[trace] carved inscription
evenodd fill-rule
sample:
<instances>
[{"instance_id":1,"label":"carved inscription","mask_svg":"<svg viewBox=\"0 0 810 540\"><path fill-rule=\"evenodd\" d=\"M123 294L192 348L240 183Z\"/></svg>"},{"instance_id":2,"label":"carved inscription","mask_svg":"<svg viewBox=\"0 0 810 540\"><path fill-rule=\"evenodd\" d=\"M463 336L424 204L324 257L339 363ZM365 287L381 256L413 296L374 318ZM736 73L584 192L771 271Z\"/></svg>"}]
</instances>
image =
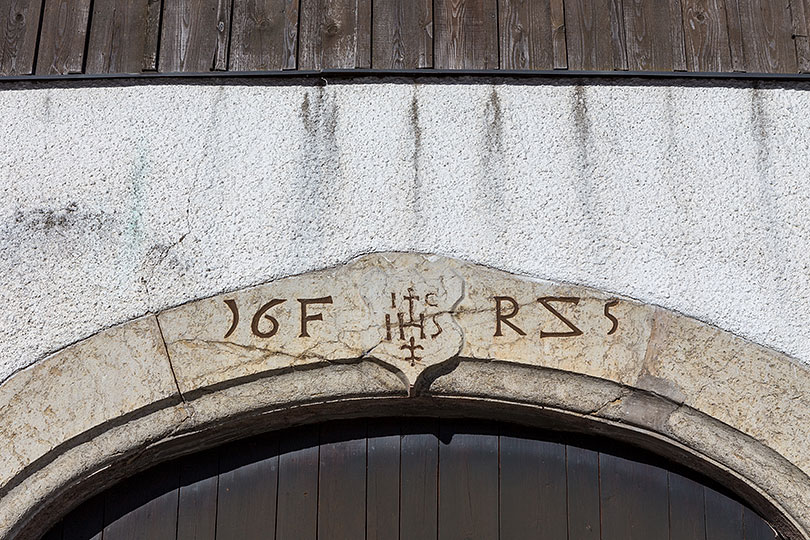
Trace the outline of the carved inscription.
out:
<instances>
[{"instance_id":1,"label":"carved inscription","mask_svg":"<svg viewBox=\"0 0 810 540\"><path fill-rule=\"evenodd\" d=\"M428 339L435 339L444 332L437 319L438 314L431 315L427 323L424 311L418 308L423 307L438 307L437 295L435 291L425 293L423 298L415 293L413 287L408 287L407 294L402 295L403 302L407 304L407 312L398 310L397 293L392 292L390 297L391 301L390 306L391 310L397 310L394 314L386 313L384 319L386 334L386 341L392 341L397 333L399 341L406 341L399 349L409 352L409 356L405 359L412 367L423 358L416 355L417 350L425 350L417 341ZM426 324L434 328L426 328Z\"/></svg>"},{"instance_id":2,"label":"carved inscription","mask_svg":"<svg viewBox=\"0 0 810 540\"><path fill-rule=\"evenodd\" d=\"M551 330L547 331L541 328L540 333L540 338L548 338L553 337L558 338L582 336L583 332L575 323L570 316L563 315L558 308L562 304L579 305L580 297L561 297L547 296L536 299L538 303L566 327L567 331ZM508 296L495 296L495 328L494 337L503 337L504 327L508 327L520 336L526 336L526 332L513 320L519 313L521 306L515 298ZM611 300L604 305L604 316L613 324L607 334L612 336L617 330L620 322L609 310L619 304L618 300Z\"/></svg>"},{"instance_id":3,"label":"carved inscription","mask_svg":"<svg viewBox=\"0 0 810 540\"><path fill-rule=\"evenodd\" d=\"M258 308L251 320L251 333L260 338L272 338L277 334L280 324L277 318L270 313L272 309L284 303L288 300L277 298L269 301ZM300 333L298 337L310 337L308 323L323 320L323 313L310 313L310 306L317 305L326 305L334 303L331 296L312 298L303 298L297 299L300 305ZM236 301L232 299L225 299L224 301L231 311L232 322L223 339L230 337L237 329L240 319L240 313Z\"/></svg>"}]
</instances>

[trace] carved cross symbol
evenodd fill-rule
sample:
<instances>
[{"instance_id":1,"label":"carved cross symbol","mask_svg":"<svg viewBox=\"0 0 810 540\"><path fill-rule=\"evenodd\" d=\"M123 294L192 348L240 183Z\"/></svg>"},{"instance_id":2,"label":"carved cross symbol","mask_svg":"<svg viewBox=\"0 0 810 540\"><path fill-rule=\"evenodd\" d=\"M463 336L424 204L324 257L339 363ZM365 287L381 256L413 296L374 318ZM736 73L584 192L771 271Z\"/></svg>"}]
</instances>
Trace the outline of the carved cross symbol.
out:
<instances>
[{"instance_id":1,"label":"carved cross symbol","mask_svg":"<svg viewBox=\"0 0 810 540\"><path fill-rule=\"evenodd\" d=\"M412 366L414 366L416 362L423 358L415 356L416 349L424 350L424 348L420 345L415 344L415 338L411 337L409 342L399 348L402 350L410 350L410 357L406 358L406 360L410 360Z\"/></svg>"}]
</instances>

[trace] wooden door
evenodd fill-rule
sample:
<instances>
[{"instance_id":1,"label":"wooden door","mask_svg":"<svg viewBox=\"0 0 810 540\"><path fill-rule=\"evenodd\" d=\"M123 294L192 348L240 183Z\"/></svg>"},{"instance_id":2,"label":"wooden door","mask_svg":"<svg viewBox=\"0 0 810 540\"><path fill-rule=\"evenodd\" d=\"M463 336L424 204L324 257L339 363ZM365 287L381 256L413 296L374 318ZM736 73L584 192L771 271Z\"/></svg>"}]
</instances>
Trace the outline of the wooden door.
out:
<instances>
[{"instance_id":1,"label":"wooden door","mask_svg":"<svg viewBox=\"0 0 810 540\"><path fill-rule=\"evenodd\" d=\"M497 423L430 419L378 419L326 423L267 434L166 463L127 480L78 507L45 536L49 539L75 540L164 539L373 540L410 539L471 540L761 540L778 538L766 522L738 501L650 459L604 443L567 441L520 427Z\"/></svg>"}]
</instances>

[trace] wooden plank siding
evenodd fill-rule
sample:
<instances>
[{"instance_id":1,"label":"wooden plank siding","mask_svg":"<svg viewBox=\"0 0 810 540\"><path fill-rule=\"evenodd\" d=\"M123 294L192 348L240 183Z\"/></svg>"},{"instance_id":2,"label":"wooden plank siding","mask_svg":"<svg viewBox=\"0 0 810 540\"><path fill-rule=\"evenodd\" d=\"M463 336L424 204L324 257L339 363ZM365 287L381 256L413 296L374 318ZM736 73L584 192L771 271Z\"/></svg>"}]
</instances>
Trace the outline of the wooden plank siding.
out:
<instances>
[{"instance_id":1,"label":"wooden plank siding","mask_svg":"<svg viewBox=\"0 0 810 540\"><path fill-rule=\"evenodd\" d=\"M33 73L37 39L42 5L42 0L0 0L0 75L8 76L13 75L29 75Z\"/></svg>"},{"instance_id":2,"label":"wooden plank siding","mask_svg":"<svg viewBox=\"0 0 810 540\"><path fill-rule=\"evenodd\" d=\"M335 69L411 70L608 71L720 73L810 73L810 0L0 0L0 76L167 73L318 71Z\"/></svg>"},{"instance_id":3,"label":"wooden plank siding","mask_svg":"<svg viewBox=\"0 0 810 540\"><path fill-rule=\"evenodd\" d=\"M222 540L229 539L311 539L334 540L413 538L521 540L528 537L549 540L697 540L779 540L771 527L743 504L713 489L647 460L642 461L572 445L525 427L469 420L385 419L335 421L261 435L165 463L126 480L79 506L43 537L49 540L110 539Z\"/></svg>"}]
</instances>

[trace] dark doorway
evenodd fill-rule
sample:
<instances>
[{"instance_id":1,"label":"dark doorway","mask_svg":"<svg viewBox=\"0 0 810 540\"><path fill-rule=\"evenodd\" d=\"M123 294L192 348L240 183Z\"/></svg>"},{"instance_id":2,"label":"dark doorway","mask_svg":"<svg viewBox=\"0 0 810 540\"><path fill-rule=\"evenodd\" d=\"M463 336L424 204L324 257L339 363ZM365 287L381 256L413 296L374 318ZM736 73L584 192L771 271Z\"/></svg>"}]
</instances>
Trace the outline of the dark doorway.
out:
<instances>
[{"instance_id":1,"label":"dark doorway","mask_svg":"<svg viewBox=\"0 0 810 540\"><path fill-rule=\"evenodd\" d=\"M761 540L778 538L766 522L745 506L689 474L647 456L604 442L566 438L511 425L446 419L375 419L333 422L286 430L248 439L165 463L123 482L78 507L44 537L48 539L160 540L247 539L292 540L322 539L557 540Z\"/></svg>"}]
</instances>

